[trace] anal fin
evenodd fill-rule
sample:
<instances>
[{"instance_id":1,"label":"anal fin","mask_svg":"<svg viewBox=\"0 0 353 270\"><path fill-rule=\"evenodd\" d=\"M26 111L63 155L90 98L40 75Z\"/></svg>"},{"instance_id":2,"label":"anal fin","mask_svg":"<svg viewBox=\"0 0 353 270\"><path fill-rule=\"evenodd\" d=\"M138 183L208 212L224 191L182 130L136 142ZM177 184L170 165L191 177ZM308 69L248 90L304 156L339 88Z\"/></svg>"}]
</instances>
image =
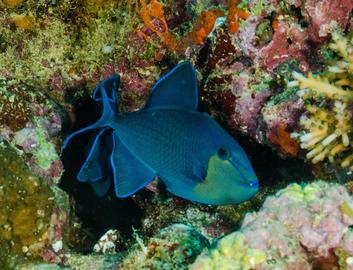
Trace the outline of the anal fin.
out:
<instances>
[{"instance_id":1,"label":"anal fin","mask_svg":"<svg viewBox=\"0 0 353 270\"><path fill-rule=\"evenodd\" d=\"M111 185L111 177L109 176L107 176L102 179L98 181L92 182L90 182L90 184L95 193L98 197L102 197L108 192Z\"/></svg>"},{"instance_id":2,"label":"anal fin","mask_svg":"<svg viewBox=\"0 0 353 270\"><path fill-rule=\"evenodd\" d=\"M106 134L109 132L107 128L102 129L94 138L90 151L77 176L77 180L84 182L92 182L97 181L108 175L110 168L109 158L112 150L111 145L109 148L109 140L112 140L111 134Z\"/></svg>"}]
</instances>

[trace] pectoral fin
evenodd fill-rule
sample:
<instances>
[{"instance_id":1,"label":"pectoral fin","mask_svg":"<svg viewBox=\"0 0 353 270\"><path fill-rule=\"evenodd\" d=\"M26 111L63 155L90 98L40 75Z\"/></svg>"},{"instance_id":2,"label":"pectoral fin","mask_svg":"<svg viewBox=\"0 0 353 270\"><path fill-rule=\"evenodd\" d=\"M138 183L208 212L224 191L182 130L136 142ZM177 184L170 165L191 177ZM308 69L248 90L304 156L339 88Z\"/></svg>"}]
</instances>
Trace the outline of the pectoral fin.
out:
<instances>
[{"instance_id":1,"label":"pectoral fin","mask_svg":"<svg viewBox=\"0 0 353 270\"><path fill-rule=\"evenodd\" d=\"M113 133L113 151L110 160L113 171L115 188L116 196L122 198L127 197L131 195L151 182L156 177L156 173L150 168L144 162L139 159L122 143L117 134Z\"/></svg>"}]
</instances>

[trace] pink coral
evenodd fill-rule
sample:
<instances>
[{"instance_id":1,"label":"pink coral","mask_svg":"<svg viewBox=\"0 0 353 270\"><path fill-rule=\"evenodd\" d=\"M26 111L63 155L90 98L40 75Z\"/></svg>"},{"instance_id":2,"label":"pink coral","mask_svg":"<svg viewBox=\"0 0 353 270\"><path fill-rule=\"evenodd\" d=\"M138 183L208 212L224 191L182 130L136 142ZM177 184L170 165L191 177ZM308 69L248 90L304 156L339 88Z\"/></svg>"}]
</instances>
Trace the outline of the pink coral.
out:
<instances>
[{"instance_id":1,"label":"pink coral","mask_svg":"<svg viewBox=\"0 0 353 270\"><path fill-rule=\"evenodd\" d=\"M302 71L306 71L313 66L314 58L317 53L319 47L329 36L334 27L339 27L344 30L349 22L349 15L353 7L353 0L341 0L308 0L306 1L286 1L288 6L294 6L300 10L304 17L304 24L300 25L299 19L291 14L286 14L283 17L283 11L274 8L276 1L266 1L262 10L258 15L253 15L244 22L237 38L244 53L269 71L273 71L278 65L290 58L296 59L299 63ZM272 12L278 16L274 21L272 26L274 31L271 42L266 45L260 47L256 42L256 32L258 25ZM256 4L254 0L255 4L250 2L249 6L250 8Z\"/></svg>"},{"instance_id":2,"label":"pink coral","mask_svg":"<svg viewBox=\"0 0 353 270\"><path fill-rule=\"evenodd\" d=\"M308 34L306 30L302 30L293 24L284 21L280 21L271 41L269 44L260 49L259 54L259 62L269 70L271 71L289 58L294 58L300 63L300 67L302 71L307 71L310 65L307 55L310 55L312 48L308 46L307 40Z\"/></svg>"},{"instance_id":3,"label":"pink coral","mask_svg":"<svg viewBox=\"0 0 353 270\"><path fill-rule=\"evenodd\" d=\"M275 195L267 198L261 210L257 213L248 213L240 230L229 235L220 240L215 250L217 255L210 251L210 258L206 253L198 258L193 269L223 269L223 253L228 264L231 262L235 269L311 269L315 266L319 266L325 269L332 269L338 266L339 259L337 254L344 253L346 257L353 257L353 230L349 228L353 223L352 219L347 222L344 217L351 210L341 210L345 208L353 209L353 199L344 187L338 184L333 184L320 181L301 186L297 184L292 184ZM237 252L240 248L244 254L244 258Z\"/></svg>"},{"instance_id":4,"label":"pink coral","mask_svg":"<svg viewBox=\"0 0 353 270\"><path fill-rule=\"evenodd\" d=\"M236 99L234 112L231 117L231 122L232 126L237 126L242 133L250 135L252 137L256 137L256 130L258 125L257 120L258 115L269 96L272 94L271 90L267 90L257 93L253 92L253 93L248 90L249 89L248 84L250 84L249 79L251 76L243 74L240 74L240 76L234 76L231 90Z\"/></svg>"},{"instance_id":5,"label":"pink coral","mask_svg":"<svg viewBox=\"0 0 353 270\"><path fill-rule=\"evenodd\" d=\"M310 36L314 41L319 42L326 39L330 33L335 22L343 29L346 27L349 21L349 15L353 7L353 0L308 0L304 2L303 14L307 21L310 22L309 29Z\"/></svg>"}]
</instances>

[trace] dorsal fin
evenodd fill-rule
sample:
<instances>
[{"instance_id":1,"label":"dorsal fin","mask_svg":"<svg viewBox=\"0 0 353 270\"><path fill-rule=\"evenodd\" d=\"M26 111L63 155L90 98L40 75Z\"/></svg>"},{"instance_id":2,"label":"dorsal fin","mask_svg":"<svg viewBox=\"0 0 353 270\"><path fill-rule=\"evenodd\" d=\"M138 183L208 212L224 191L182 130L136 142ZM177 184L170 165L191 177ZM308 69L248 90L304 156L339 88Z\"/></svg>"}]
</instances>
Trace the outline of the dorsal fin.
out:
<instances>
[{"instance_id":1,"label":"dorsal fin","mask_svg":"<svg viewBox=\"0 0 353 270\"><path fill-rule=\"evenodd\" d=\"M118 101L117 90L119 87L120 81L120 77L118 74L114 74L109 77L101 81L97 86L93 92L92 97L93 100L104 103L104 97L103 92L105 92L107 101L109 101L110 105L110 106L115 113L118 111Z\"/></svg>"},{"instance_id":2,"label":"dorsal fin","mask_svg":"<svg viewBox=\"0 0 353 270\"><path fill-rule=\"evenodd\" d=\"M151 91L149 99L146 104L145 109L162 106L169 106L180 107L182 108L196 110L198 105L198 95L197 80L195 70L191 63L187 61L185 61L179 64L166 74L159 79L154 86Z\"/></svg>"}]
</instances>

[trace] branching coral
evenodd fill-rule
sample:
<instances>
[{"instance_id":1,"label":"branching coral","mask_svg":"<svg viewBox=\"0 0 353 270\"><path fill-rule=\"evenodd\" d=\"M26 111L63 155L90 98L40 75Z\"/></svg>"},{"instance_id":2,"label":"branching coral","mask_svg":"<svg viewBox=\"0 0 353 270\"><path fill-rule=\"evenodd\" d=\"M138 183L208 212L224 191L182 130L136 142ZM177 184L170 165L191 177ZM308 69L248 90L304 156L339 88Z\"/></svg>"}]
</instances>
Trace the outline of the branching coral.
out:
<instances>
[{"instance_id":1,"label":"branching coral","mask_svg":"<svg viewBox=\"0 0 353 270\"><path fill-rule=\"evenodd\" d=\"M352 108L353 104L353 52L352 39L336 34L333 35L333 42L329 47L338 55L334 59L329 61L328 70L321 75L314 75L310 73L306 77L299 73L293 73L294 80L288 84L299 86L301 90L297 92L305 102L305 107L309 114L301 116L300 125L306 131L292 134L301 141L301 148L308 150L306 157L315 163L328 159L331 163L337 163L353 172L353 112Z\"/></svg>"}]
</instances>

